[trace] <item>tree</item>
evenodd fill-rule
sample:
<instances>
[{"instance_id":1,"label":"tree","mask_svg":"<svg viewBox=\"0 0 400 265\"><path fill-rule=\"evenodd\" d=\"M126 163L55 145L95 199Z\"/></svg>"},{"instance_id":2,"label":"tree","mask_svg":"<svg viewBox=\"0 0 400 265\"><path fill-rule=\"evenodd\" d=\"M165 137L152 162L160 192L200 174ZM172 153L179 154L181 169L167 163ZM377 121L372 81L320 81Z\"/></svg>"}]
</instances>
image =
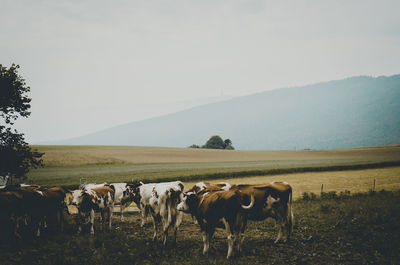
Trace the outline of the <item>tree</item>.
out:
<instances>
[{"instance_id":1,"label":"tree","mask_svg":"<svg viewBox=\"0 0 400 265\"><path fill-rule=\"evenodd\" d=\"M210 138L203 147L203 148L214 149L228 149L233 150L232 141L229 139L223 140L220 136L216 135L211 137Z\"/></svg>"},{"instance_id":2,"label":"tree","mask_svg":"<svg viewBox=\"0 0 400 265\"><path fill-rule=\"evenodd\" d=\"M18 73L19 65L12 64L8 69L0 64L0 117L4 119L0 123L0 176L10 175L19 178L25 177L30 168L36 168L43 165L43 161L41 158L43 154L36 150L32 150L28 144L24 139L24 135L11 127L19 117L29 117L30 113L29 110L31 106L30 104L31 100L27 94L30 90L30 87L26 85L25 81Z\"/></svg>"},{"instance_id":3,"label":"tree","mask_svg":"<svg viewBox=\"0 0 400 265\"><path fill-rule=\"evenodd\" d=\"M232 141L229 139L225 139L224 142L225 150L228 146L232 146Z\"/></svg>"}]
</instances>

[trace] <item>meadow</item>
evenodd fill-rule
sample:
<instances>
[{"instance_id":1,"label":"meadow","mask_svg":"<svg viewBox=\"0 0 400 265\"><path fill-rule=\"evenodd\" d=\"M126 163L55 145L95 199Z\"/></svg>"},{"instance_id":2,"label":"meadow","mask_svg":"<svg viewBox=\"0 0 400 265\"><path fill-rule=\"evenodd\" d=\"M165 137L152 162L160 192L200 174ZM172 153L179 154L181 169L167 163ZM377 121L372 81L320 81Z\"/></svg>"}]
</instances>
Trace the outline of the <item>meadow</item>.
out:
<instances>
[{"instance_id":1,"label":"meadow","mask_svg":"<svg viewBox=\"0 0 400 265\"><path fill-rule=\"evenodd\" d=\"M88 226L82 235L76 235L76 215L65 213L66 223L64 233L53 233L52 227L44 231L40 240L26 235L23 240L0 239L1 264L233 264L399 264L400 210L400 145L390 146L331 150L255 151L233 151L178 148L96 146L34 146L45 153L44 160L46 166L30 172L28 182L51 186L77 187L81 178L94 183L128 181L136 178L146 182L178 179L184 181L186 190L199 180L224 181L231 183L258 183L276 181L288 181L293 188L295 226L290 242L274 244L278 228L272 218L258 223L249 221L242 253L229 261L225 259L227 248L225 231L217 230L208 256L201 255L202 241L198 226L186 215L180 229L177 246L169 242L166 247L151 241L153 230L151 225L140 229L140 215L136 213L127 214L127 222L120 222L118 213L113 218L113 231L96 230L96 236L89 236ZM324 184L324 193L320 195L321 184ZM374 180L376 193L372 191Z\"/></svg>"},{"instance_id":2,"label":"meadow","mask_svg":"<svg viewBox=\"0 0 400 265\"><path fill-rule=\"evenodd\" d=\"M82 177L91 183L130 181L136 178L145 182L174 180L178 179L186 182L210 179L224 179L280 175L296 173L353 170L358 170L395 167L400 165L400 145L371 147L348 149L324 150L253 151L231 150L220 150L181 148L106 146L32 146L42 152L45 152L44 159L45 166L31 171L28 175L28 182L51 186L56 185L71 187L78 186Z\"/></svg>"}]
</instances>

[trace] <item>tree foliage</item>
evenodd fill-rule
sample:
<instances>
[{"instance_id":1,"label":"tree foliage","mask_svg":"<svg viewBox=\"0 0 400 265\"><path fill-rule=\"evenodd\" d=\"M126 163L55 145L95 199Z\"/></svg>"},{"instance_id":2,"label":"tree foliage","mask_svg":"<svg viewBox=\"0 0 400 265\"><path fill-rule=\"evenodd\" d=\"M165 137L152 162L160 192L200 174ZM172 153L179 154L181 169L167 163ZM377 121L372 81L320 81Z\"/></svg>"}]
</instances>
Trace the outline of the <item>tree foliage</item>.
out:
<instances>
[{"instance_id":1,"label":"tree foliage","mask_svg":"<svg viewBox=\"0 0 400 265\"><path fill-rule=\"evenodd\" d=\"M229 139L227 139L223 140L220 136L216 135L212 136L211 136L207 142L200 148L213 149L221 149L234 150L234 148L232 145L232 141ZM195 144L189 146L189 148L199 148L199 146Z\"/></svg>"},{"instance_id":2,"label":"tree foliage","mask_svg":"<svg viewBox=\"0 0 400 265\"><path fill-rule=\"evenodd\" d=\"M25 81L18 73L19 66L14 64L7 68L0 64L0 116L3 120L0 120L0 175L4 176L9 175L17 177L24 177L30 168L35 168L43 164L42 157L43 153L40 153L36 150L32 150L28 144L24 139L24 135L10 128L19 117L29 117L30 113L31 101L27 94L30 90Z\"/></svg>"}]
</instances>

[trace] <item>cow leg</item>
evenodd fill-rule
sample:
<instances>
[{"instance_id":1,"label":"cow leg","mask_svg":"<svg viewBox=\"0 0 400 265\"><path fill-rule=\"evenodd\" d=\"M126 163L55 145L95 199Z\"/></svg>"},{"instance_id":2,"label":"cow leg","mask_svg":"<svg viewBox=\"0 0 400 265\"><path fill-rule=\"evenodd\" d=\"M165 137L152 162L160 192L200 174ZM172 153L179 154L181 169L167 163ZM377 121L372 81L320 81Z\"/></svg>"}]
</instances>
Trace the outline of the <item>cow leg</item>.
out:
<instances>
[{"instance_id":1,"label":"cow leg","mask_svg":"<svg viewBox=\"0 0 400 265\"><path fill-rule=\"evenodd\" d=\"M113 206L108 208L109 214L109 230L111 230L112 226L112 222L113 210ZM121 215L122 217L122 213L121 211Z\"/></svg>"},{"instance_id":2,"label":"cow leg","mask_svg":"<svg viewBox=\"0 0 400 265\"><path fill-rule=\"evenodd\" d=\"M293 230L293 213L290 211L291 212L287 213L286 230L287 234L286 239L287 240L289 239Z\"/></svg>"},{"instance_id":3,"label":"cow leg","mask_svg":"<svg viewBox=\"0 0 400 265\"><path fill-rule=\"evenodd\" d=\"M47 228L47 222L46 219L47 221L47 216L45 215L44 214L42 220L43 228Z\"/></svg>"},{"instance_id":4,"label":"cow leg","mask_svg":"<svg viewBox=\"0 0 400 265\"><path fill-rule=\"evenodd\" d=\"M59 210L58 208L57 215L57 221L59 224L59 228L62 233L63 231L63 224L64 226L63 221L64 223L63 216L63 210L61 207Z\"/></svg>"},{"instance_id":5,"label":"cow leg","mask_svg":"<svg viewBox=\"0 0 400 265\"><path fill-rule=\"evenodd\" d=\"M101 209L100 212L100 218L101 224L100 229L103 230L106 220L105 215L105 209Z\"/></svg>"},{"instance_id":6,"label":"cow leg","mask_svg":"<svg viewBox=\"0 0 400 265\"><path fill-rule=\"evenodd\" d=\"M168 230L172 222L171 215L165 205L160 205L160 215L162 220L163 226L163 245L166 245L166 243L168 235Z\"/></svg>"},{"instance_id":7,"label":"cow leg","mask_svg":"<svg viewBox=\"0 0 400 265\"><path fill-rule=\"evenodd\" d=\"M274 242L275 244L279 242L281 240L284 233L284 231L285 225L283 220L281 219L283 218L278 217L277 220L276 220L279 225L279 230L278 235L275 241Z\"/></svg>"},{"instance_id":8,"label":"cow leg","mask_svg":"<svg viewBox=\"0 0 400 265\"><path fill-rule=\"evenodd\" d=\"M36 227L36 236L39 237L40 237L41 231L40 232L41 221L42 220L38 219L34 222L34 224Z\"/></svg>"},{"instance_id":9,"label":"cow leg","mask_svg":"<svg viewBox=\"0 0 400 265\"><path fill-rule=\"evenodd\" d=\"M182 223L183 216L183 212L178 212L177 215L175 224L174 233L174 242L176 245L177 241L177 232L179 228L181 223Z\"/></svg>"},{"instance_id":10,"label":"cow leg","mask_svg":"<svg viewBox=\"0 0 400 265\"><path fill-rule=\"evenodd\" d=\"M242 251L242 245L245 237L244 236L245 229L247 225L247 219L246 217L242 217L242 219L240 219L240 222L237 236L238 236L237 241L237 249L239 253Z\"/></svg>"},{"instance_id":11,"label":"cow leg","mask_svg":"<svg viewBox=\"0 0 400 265\"><path fill-rule=\"evenodd\" d=\"M209 238L208 238L209 236L207 232L205 231L203 231L203 246L204 244L203 251L203 255L206 255L208 253L209 247Z\"/></svg>"},{"instance_id":12,"label":"cow leg","mask_svg":"<svg viewBox=\"0 0 400 265\"><path fill-rule=\"evenodd\" d=\"M203 240L204 244L203 255L207 254L209 250L211 241L212 239L213 233L214 235L215 228L207 224L206 227L205 231L203 233Z\"/></svg>"},{"instance_id":13,"label":"cow leg","mask_svg":"<svg viewBox=\"0 0 400 265\"><path fill-rule=\"evenodd\" d=\"M90 227L91 225L90 231L91 235L94 235L94 220L95 214L94 209L91 209L90 214Z\"/></svg>"},{"instance_id":14,"label":"cow leg","mask_svg":"<svg viewBox=\"0 0 400 265\"><path fill-rule=\"evenodd\" d=\"M235 239L234 241L234 235L232 234L233 228L233 226L224 218L222 219L225 225L226 232L228 236L227 235L228 245L227 259L228 259L232 256Z\"/></svg>"},{"instance_id":15,"label":"cow leg","mask_svg":"<svg viewBox=\"0 0 400 265\"><path fill-rule=\"evenodd\" d=\"M79 235L81 233L82 229L82 224L85 223L86 219L86 213L79 212L78 214L78 218L76 219L78 219L77 224L78 222L78 229L77 234Z\"/></svg>"},{"instance_id":16,"label":"cow leg","mask_svg":"<svg viewBox=\"0 0 400 265\"><path fill-rule=\"evenodd\" d=\"M152 242L153 240L153 242L157 240L157 228L156 215L155 217L152 213L152 217L154 232Z\"/></svg>"},{"instance_id":17,"label":"cow leg","mask_svg":"<svg viewBox=\"0 0 400 265\"><path fill-rule=\"evenodd\" d=\"M124 209L127 207L125 205L121 203L120 208L120 221L123 222L124 222L124 218L123 215Z\"/></svg>"},{"instance_id":18,"label":"cow leg","mask_svg":"<svg viewBox=\"0 0 400 265\"><path fill-rule=\"evenodd\" d=\"M228 240L228 246L227 259L228 259L232 256L234 243L234 235L231 233L230 233L227 238Z\"/></svg>"},{"instance_id":19,"label":"cow leg","mask_svg":"<svg viewBox=\"0 0 400 265\"><path fill-rule=\"evenodd\" d=\"M144 204L140 204L141 206L141 210L142 218L141 227L144 227L145 225L148 214L148 209Z\"/></svg>"},{"instance_id":20,"label":"cow leg","mask_svg":"<svg viewBox=\"0 0 400 265\"><path fill-rule=\"evenodd\" d=\"M83 218L81 216L78 221L78 229L77 234L79 235L81 233L82 229Z\"/></svg>"}]
</instances>

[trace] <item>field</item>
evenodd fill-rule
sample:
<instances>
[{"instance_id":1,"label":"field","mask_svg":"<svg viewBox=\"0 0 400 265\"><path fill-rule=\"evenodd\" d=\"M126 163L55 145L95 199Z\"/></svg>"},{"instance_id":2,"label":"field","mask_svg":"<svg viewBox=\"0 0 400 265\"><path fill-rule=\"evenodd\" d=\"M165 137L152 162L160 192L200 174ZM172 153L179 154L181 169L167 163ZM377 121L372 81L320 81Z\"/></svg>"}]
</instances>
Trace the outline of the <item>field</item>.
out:
<instances>
[{"instance_id":1,"label":"field","mask_svg":"<svg viewBox=\"0 0 400 265\"><path fill-rule=\"evenodd\" d=\"M152 226L141 228L139 215L130 215L125 223L119 222L118 216L114 216L114 223L112 232L96 230L96 236L89 236L87 228L84 235L76 235L76 228L72 216L66 216L68 222L64 233L58 234L51 231L45 231L41 239L26 238L25 240L0 242L1 264L145 264L314 264L400 264L400 192L377 192L335 197L309 200L298 200L294 201L295 226L293 236L289 242L276 244L272 243L278 231L272 219L261 222L249 222L241 256L234 256L230 262L226 260L227 243L225 232L217 229L208 257L201 255L202 241L198 226L194 224L190 217L186 216L178 234L178 241L175 247L170 240L165 248L160 242L152 242Z\"/></svg>"},{"instance_id":2,"label":"field","mask_svg":"<svg viewBox=\"0 0 400 265\"><path fill-rule=\"evenodd\" d=\"M212 243L209 256L201 255L202 241L198 226L186 215L179 233L177 247L170 243L164 248L160 242L151 242L153 231L151 225L141 229L139 214L130 214L125 223L121 223L118 216L114 216L112 232L96 230L96 236L90 236L87 228L84 235L76 235L75 215L65 215L67 222L64 233L55 233L50 229L44 232L40 240L26 235L23 240L0 239L0 264L232 264L400 264L400 258L400 144L392 146L333 150L267 151L233 151L178 148L96 146L33 146L46 153L44 160L46 166L30 172L28 182L44 185L60 185L70 188L76 187L82 178L94 183L126 181L137 179L145 181L183 180L187 189L200 180L225 181L232 183L258 183L276 181L287 181L293 186L295 226L293 237L288 243L272 244L278 232L275 223L272 219L261 222L249 222L242 255L234 257L232 261L225 260L227 245L225 231L218 230ZM324 198L319 197L322 183L324 187ZM375 192L371 192L375 180Z\"/></svg>"},{"instance_id":3,"label":"field","mask_svg":"<svg viewBox=\"0 0 400 265\"><path fill-rule=\"evenodd\" d=\"M274 151L238 151L180 148L140 147L102 146L32 146L45 153L44 159L45 167L30 171L28 176L30 182L45 185L77 186L82 178L86 178L88 182L94 183L128 181L138 179L148 182L153 181L172 180L193 181L209 179L224 179L306 172L335 171L354 169L360 169L381 168L391 166L400 166L400 144L391 146L370 147L350 149L322 150Z\"/></svg>"}]
</instances>

